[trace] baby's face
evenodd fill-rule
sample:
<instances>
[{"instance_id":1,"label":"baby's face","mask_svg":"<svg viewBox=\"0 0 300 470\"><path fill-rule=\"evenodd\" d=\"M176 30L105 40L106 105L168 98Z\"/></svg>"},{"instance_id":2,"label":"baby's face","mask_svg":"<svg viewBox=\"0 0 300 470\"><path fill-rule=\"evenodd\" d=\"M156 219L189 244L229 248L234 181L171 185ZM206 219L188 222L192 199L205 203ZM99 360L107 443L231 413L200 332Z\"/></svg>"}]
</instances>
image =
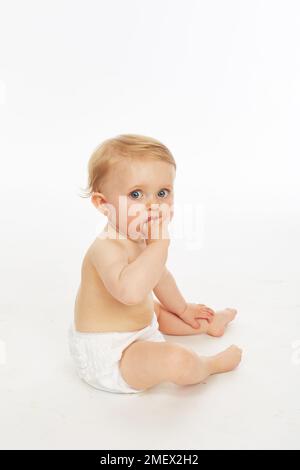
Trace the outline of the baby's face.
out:
<instances>
[{"instance_id":1,"label":"baby's face","mask_svg":"<svg viewBox=\"0 0 300 470\"><path fill-rule=\"evenodd\" d=\"M142 222L146 220L150 214L155 218L160 216L164 218L168 216L170 221L173 216L174 184L176 172L174 166L166 162L160 161L154 161L149 159L145 161L132 160L119 162L111 169L102 191L108 204L115 208L108 217L113 224L122 234L134 239L140 238L140 233Z\"/></svg>"}]
</instances>

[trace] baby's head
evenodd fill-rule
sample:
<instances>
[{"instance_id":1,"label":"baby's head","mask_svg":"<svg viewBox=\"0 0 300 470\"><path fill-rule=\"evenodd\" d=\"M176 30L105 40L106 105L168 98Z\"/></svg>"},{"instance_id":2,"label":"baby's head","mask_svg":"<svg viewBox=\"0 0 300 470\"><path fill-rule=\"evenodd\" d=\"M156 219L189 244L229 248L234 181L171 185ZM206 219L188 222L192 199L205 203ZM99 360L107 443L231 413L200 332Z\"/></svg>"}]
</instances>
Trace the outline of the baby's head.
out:
<instances>
[{"instance_id":1,"label":"baby's head","mask_svg":"<svg viewBox=\"0 0 300 470\"><path fill-rule=\"evenodd\" d=\"M108 217L108 222L124 236L136 240L141 238L140 233L142 222L146 220L150 214L154 217L160 216L172 219L173 214L174 182L176 174L176 164L174 158L168 148L156 139L142 135L130 134L124 134L105 140L96 148L89 159L88 168L88 186L83 197L90 197L95 207Z\"/></svg>"}]
</instances>

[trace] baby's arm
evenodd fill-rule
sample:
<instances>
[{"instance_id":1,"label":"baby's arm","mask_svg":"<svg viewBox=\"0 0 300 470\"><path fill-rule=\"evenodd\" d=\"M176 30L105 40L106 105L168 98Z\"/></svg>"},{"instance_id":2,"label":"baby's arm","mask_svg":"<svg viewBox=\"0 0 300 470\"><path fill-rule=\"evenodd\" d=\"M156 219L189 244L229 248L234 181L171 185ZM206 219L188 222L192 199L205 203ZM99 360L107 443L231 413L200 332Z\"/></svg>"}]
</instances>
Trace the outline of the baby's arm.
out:
<instances>
[{"instance_id":1,"label":"baby's arm","mask_svg":"<svg viewBox=\"0 0 300 470\"><path fill-rule=\"evenodd\" d=\"M170 272L165 268L162 276L157 285L154 287L153 291L155 295L160 302L167 310L180 316L183 313L187 306L187 302L186 302L178 288L174 278Z\"/></svg>"},{"instance_id":2,"label":"baby's arm","mask_svg":"<svg viewBox=\"0 0 300 470\"><path fill-rule=\"evenodd\" d=\"M173 313L178 316L184 321L193 327L198 329L199 325L195 318L200 318L205 319L210 323L214 314L213 310L203 304L187 303L181 294L171 273L165 268L164 273L158 283L153 290L154 294L160 302L162 307L169 313Z\"/></svg>"},{"instance_id":3,"label":"baby's arm","mask_svg":"<svg viewBox=\"0 0 300 470\"><path fill-rule=\"evenodd\" d=\"M100 241L91 251L91 260L108 291L118 300L127 305L134 305L141 302L153 289L158 282L162 274L167 258L170 239L158 239L148 245L133 262L128 263L128 255L125 246L117 240L112 240L108 239Z\"/></svg>"}]
</instances>

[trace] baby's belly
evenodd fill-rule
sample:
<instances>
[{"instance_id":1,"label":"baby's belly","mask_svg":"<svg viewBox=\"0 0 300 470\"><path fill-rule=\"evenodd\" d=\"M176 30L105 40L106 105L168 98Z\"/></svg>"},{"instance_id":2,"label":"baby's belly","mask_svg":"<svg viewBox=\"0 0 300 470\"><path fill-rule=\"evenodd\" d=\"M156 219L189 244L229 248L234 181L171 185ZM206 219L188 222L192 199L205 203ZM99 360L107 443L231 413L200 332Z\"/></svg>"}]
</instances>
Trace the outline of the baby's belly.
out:
<instances>
[{"instance_id":1,"label":"baby's belly","mask_svg":"<svg viewBox=\"0 0 300 470\"><path fill-rule=\"evenodd\" d=\"M154 312L154 305L152 292L139 304L129 306L121 303L115 299L108 293L101 289L97 289L80 286L76 298L74 312L74 321L76 330L83 332L113 332L132 331L144 328L151 323Z\"/></svg>"}]
</instances>

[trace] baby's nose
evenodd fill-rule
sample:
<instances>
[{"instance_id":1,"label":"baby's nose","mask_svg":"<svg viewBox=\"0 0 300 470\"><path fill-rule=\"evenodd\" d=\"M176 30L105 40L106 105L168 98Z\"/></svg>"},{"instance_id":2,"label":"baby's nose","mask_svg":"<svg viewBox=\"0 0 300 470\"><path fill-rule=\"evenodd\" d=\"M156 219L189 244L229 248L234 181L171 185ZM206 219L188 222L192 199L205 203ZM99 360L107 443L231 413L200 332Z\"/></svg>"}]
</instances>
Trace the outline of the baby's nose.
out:
<instances>
[{"instance_id":1,"label":"baby's nose","mask_svg":"<svg viewBox=\"0 0 300 470\"><path fill-rule=\"evenodd\" d=\"M147 211L150 211L152 208L152 211L157 211L159 209L159 205L153 196L149 196L149 197L146 203L146 207Z\"/></svg>"}]
</instances>

